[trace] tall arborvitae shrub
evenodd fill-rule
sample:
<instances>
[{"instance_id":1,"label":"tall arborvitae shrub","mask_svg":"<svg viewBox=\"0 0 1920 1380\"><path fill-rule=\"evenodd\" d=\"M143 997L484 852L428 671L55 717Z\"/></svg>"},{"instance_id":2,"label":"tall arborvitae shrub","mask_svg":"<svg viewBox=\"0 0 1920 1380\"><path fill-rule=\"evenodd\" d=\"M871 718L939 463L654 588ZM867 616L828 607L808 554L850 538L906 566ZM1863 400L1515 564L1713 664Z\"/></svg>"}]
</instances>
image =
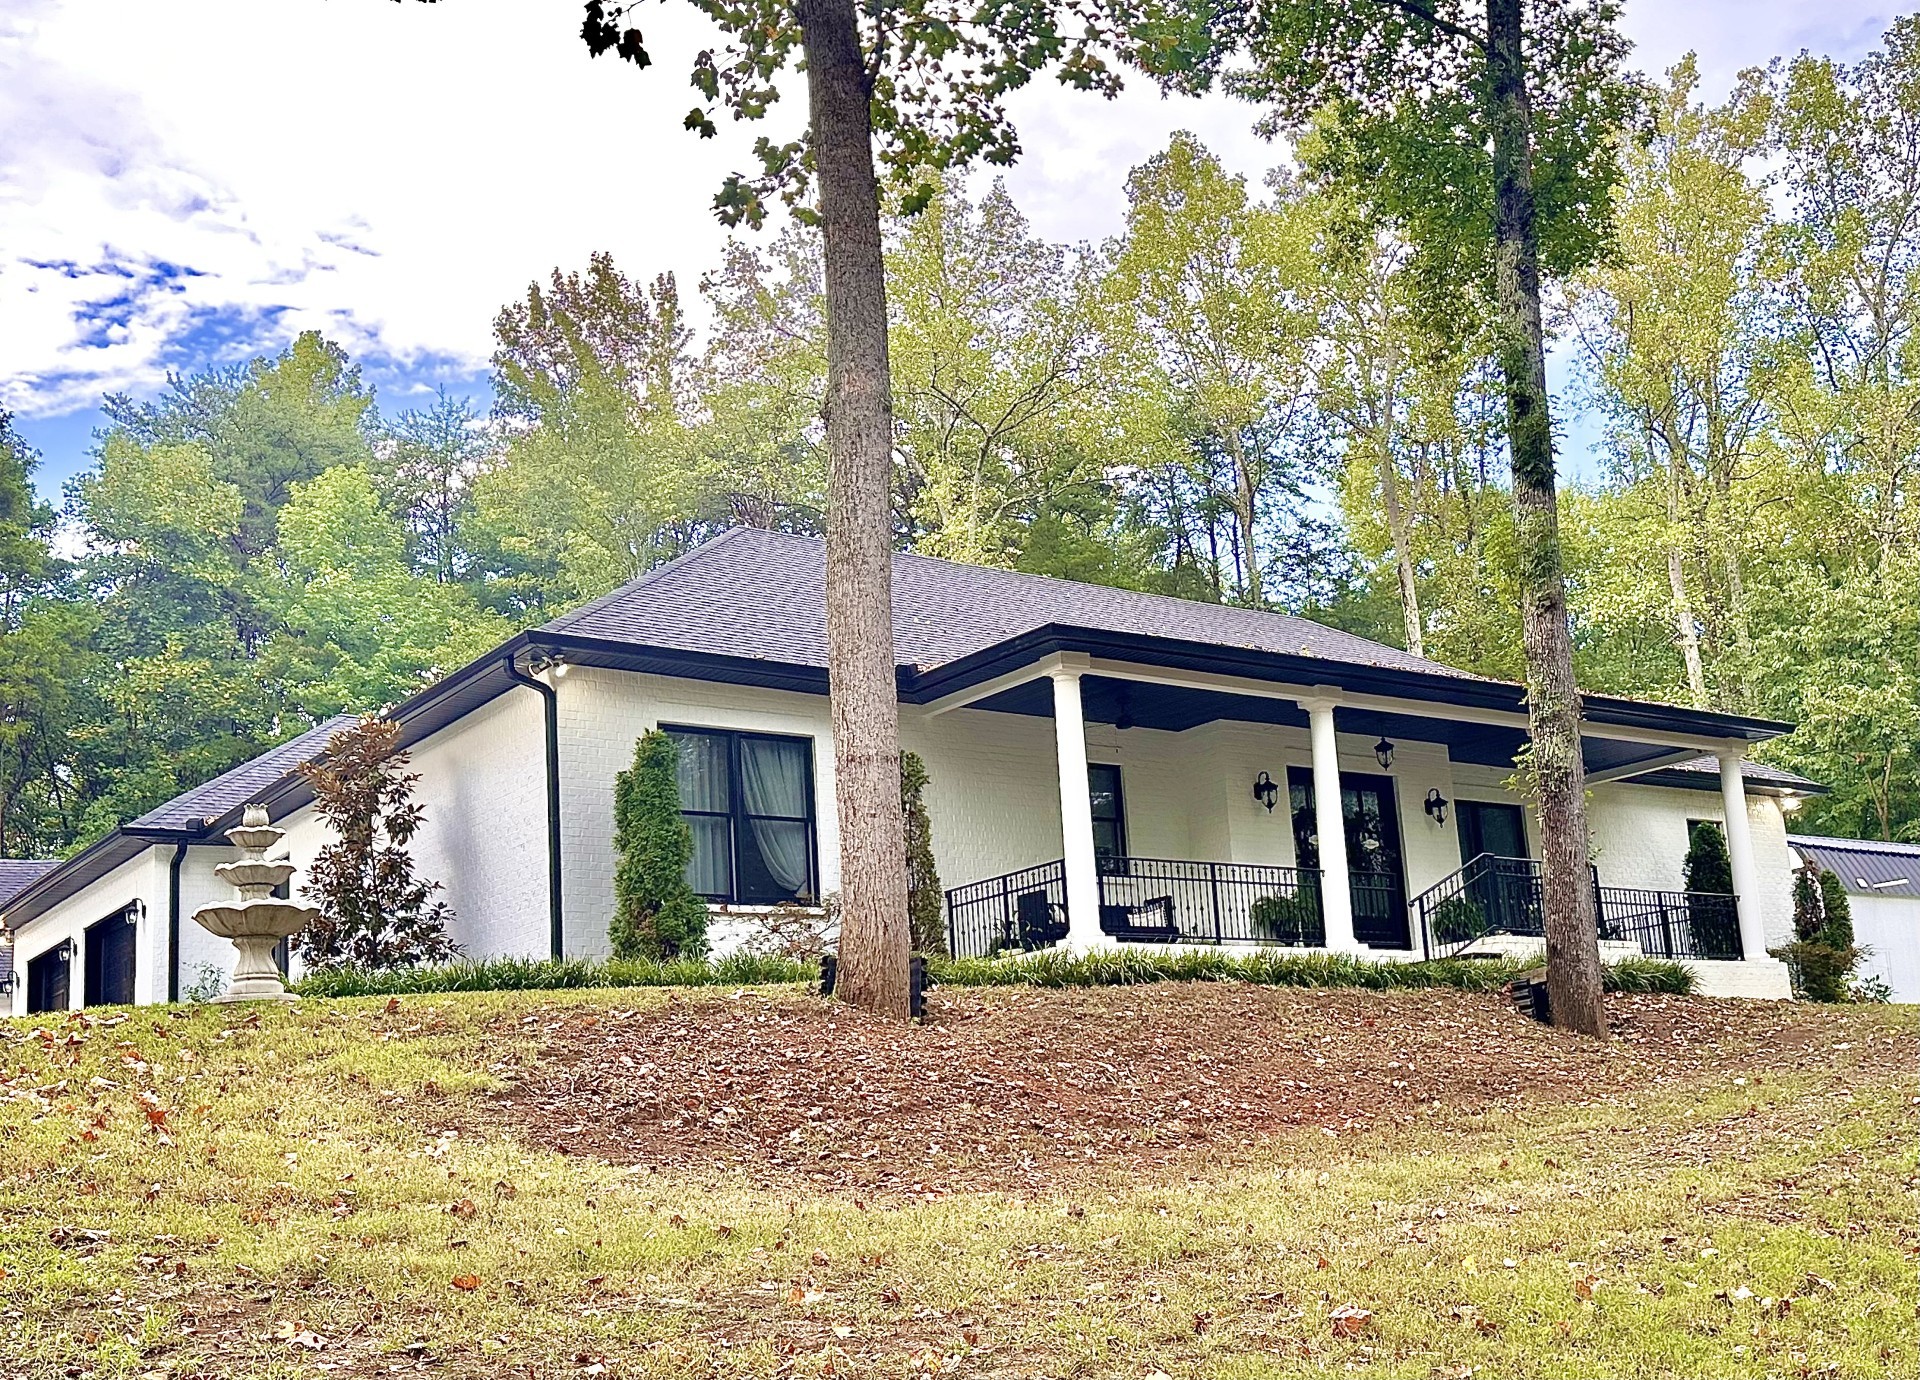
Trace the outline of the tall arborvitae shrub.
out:
<instances>
[{"instance_id":1,"label":"tall arborvitae shrub","mask_svg":"<svg viewBox=\"0 0 1920 1380\"><path fill-rule=\"evenodd\" d=\"M1790 965L1800 994L1812 1000L1831 1002L1847 1001L1852 995L1851 977L1861 955L1854 943L1850 903L1841 882L1834 872L1807 867L1796 873L1794 892L1795 941L1772 952Z\"/></svg>"},{"instance_id":2,"label":"tall arborvitae shrub","mask_svg":"<svg viewBox=\"0 0 1920 1380\"><path fill-rule=\"evenodd\" d=\"M908 866L908 905L911 941L914 951L924 954L945 954L946 938L942 915L942 891L933 852L930 820L922 793L930 781L922 760L910 751L901 754L902 793Z\"/></svg>"},{"instance_id":3,"label":"tall arborvitae shrub","mask_svg":"<svg viewBox=\"0 0 1920 1380\"><path fill-rule=\"evenodd\" d=\"M1849 898L1840 879L1833 871L1822 869L1819 880L1825 918L1820 935L1821 941L1832 948L1850 950L1854 949L1854 932Z\"/></svg>"},{"instance_id":4,"label":"tall arborvitae shrub","mask_svg":"<svg viewBox=\"0 0 1920 1380\"><path fill-rule=\"evenodd\" d=\"M1730 856L1724 831L1718 823L1702 822L1693 829L1683 866L1686 889L1691 892L1730 896L1734 891Z\"/></svg>"},{"instance_id":5,"label":"tall arborvitae shrub","mask_svg":"<svg viewBox=\"0 0 1920 1380\"><path fill-rule=\"evenodd\" d=\"M1793 918L1795 938L1799 941L1812 941L1818 939L1825 924L1825 912L1821 881L1817 869L1807 866L1795 870L1793 893Z\"/></svg>"},{"instance_id":6,"label":"tall arborvitae shrub","mask_svg":"<svg viewBox=\"0 0 1920 1380\"><path fill-rule=\"evenodd\" d=\"M434 899L442 884L416 878L408 845L424 822L424 808L411 798L417 775L406 771L410 757L398 747L398 724L372 715L331 736L324 756L298 768L314 793L314 809L333 831L334 840L318 849L303 885L303 894L321 913L298 937L301 955L312 968L346 965L377 970L446 961L459 953L447 930L455 915L446 902Z\"/></svg>"},{"instance_id":7,"label":"tall arborvitae shrub","mask_svg":"<svg viewBox=\"0 0 1920 1380\"><path fill-rule=\"evenodd\" d=\"M653 729L638 738L632 768L618 774L615 787L616 909L608 929L613 952L618 958L662 958L704 952L707 916L705 904L687 883L686 874L693 847L691 832L682 816L676 774L677 752L669 735Z\"/></svg>"}]
</instances>

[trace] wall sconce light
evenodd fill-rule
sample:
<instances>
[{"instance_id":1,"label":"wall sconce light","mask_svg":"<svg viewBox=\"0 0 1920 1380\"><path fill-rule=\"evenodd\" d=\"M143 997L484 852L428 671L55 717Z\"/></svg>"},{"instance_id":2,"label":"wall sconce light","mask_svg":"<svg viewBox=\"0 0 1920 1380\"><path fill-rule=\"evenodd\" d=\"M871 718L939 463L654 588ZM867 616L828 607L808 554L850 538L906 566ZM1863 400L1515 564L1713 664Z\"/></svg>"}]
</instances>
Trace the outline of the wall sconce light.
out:
<instances>
[{"instance_id":1,"label":"wall sconce light","mask_svg":"<svg viewBox=\"0 0 1920 1380\"><path fill-rule=\"evenodd\" d=\"M1785 792L1780 796L1779 807L1784 814L1791 814L1798 811L1805 802L1806 797L1792 792Z\"/></svg>"},{"instance_id":2,"label":"wall sconce light","mask_svg":"<svg viewBox=\"0 0 1920 1380\"><path fill-rule=\"evenodd\" d=\"M1437 826L1444 826L1449 802L1437 788L1431 788L1427 794L1424 803L1424 810Z\"/></svg>"},{"instance_id":3,"label":"wall sconce light","mask_svg":"<svg viewBox=\"0 0 1920 1380\"><path fill-rule=\"evenodd\" d=\"M1392 767L1394 757L1395 744L1383 736L1376 744L1374 748L1374 755L1383 769Z\"/></svg>"},{"instance_id":4,"label":"wall sconce light","mask_svg":"<svg viewBox=\"0 0 1920 1380\"><path fill-rule=\"evenodd\" d=\"M1274 809L1279 788L1266 771L1260 771L1257 775L1252 790L1253 797L1265 806L1269 813Z\"/></svg>"}]
</instances>

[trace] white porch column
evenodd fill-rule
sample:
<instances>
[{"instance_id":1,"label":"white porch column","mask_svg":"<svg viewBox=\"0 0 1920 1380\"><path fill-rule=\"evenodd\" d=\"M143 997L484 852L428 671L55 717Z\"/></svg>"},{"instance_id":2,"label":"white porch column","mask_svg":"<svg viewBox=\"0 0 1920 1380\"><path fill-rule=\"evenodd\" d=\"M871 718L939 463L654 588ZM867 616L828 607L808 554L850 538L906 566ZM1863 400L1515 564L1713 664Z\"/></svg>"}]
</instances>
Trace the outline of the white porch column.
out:
<instances>
[{"instance_id":1,"label":"white porch column","mask_svg":"<svg viewBox=\"0 0 1920 1380\"><path fill-rule=\"evenodd\" d=\"M1348 859L1334 717L1333 699L1300 699L1299 703L1309 715L1316 826L1321 874L1321 899L1328 950L1351 953L1360 949L1354 935Z\"/></svg>"},{"instance_id":2,"label":"white porch column","mask_svg":"<svg viewBox=\"0 0 1920 1380\"><path fill-rule=\"evenodd\" d=\"M1737 748L1718 753L1725 818L1725 831L1730 859L1743 957L1747 961L1769 961L1761 912L1759 878L1754 856L1742 770L1743 752Z\"/></svg>"},{"instance_id":3,"label":"white porch column","mask_svg":"<svg viewBox=\"0 0 1920 1380\"><path fill-rule=\"evenodd\" d=\"M1065 886L1069 924L1068 945L1077 949L1097 946L1103 941L1099 921L1099 893L1079 669L1062 666L1051 672L1064 858Z\"/></svg>"}]
</instances>

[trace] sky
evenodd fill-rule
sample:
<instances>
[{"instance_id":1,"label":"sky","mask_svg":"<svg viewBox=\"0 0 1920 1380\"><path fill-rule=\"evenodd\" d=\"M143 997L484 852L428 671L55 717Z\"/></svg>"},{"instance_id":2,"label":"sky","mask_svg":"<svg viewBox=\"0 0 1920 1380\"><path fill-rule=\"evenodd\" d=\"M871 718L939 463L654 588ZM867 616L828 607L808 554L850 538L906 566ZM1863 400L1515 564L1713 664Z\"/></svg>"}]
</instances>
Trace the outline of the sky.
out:
<instances>
[{"instance_id":1,"label":"sky","mask_svg":"<svg viewBox=\"0 0 1920 1380\"><path fill-rule=\"evenodd\" d=\"M388 413L425 402L439 386L484 398L492 316L531 282L603 248L633 277L675 271L688 294L725 242L709 203L725 173L747 167L755 134L791 137L799 102L760 125L728 125L710 142L682 131L690 57L709 41L690 5L670 3L638 12L656 65L645 71L587 55L578 37L580 0L447 0L430 5L370 0L0 0L0 403L43 457L37 483L50 498L84 465L104 393L152 397L168 375L273 352L303 329L321 329L362 362ZM1251 133L1255 111L1222 99L1168 100L1137 82L1113 104L1041 82L1012 101L1026 152L1006 181L1038 233L1059 241L1101 240L1121 228L1125 175L1180 129L1194 130L1231 167L1256 178L1279 157ZM1624 22L1642 69L1657 73L1696 50L1708 97L1723 95L1740 69L1804 49L1853 61L1872 49L1895 9L1856 0L1627 0ZM1567 466L1580 473L1593 433L1562 406Z\"/></svg>"}]
</instances>

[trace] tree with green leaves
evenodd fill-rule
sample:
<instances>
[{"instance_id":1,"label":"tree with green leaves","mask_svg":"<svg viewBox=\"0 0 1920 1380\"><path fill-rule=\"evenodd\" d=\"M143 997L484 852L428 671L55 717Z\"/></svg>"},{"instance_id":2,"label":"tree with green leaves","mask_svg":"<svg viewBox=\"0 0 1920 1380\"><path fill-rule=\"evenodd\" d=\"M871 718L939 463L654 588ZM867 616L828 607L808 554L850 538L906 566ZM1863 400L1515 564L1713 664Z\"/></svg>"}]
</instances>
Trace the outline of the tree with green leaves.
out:
<instances>
[{"instance_id":1,"label":"tree with green leaves","mask_svg":"<svg viewBox=\"0 0 1920 1380\"><path fill-rule=\"evenodd\" d=\"M385 428L371 468L384 505L400 519L409 536L409 564L443 584L455 583L470 574L461 532L472 511L472 481L494 456L499 443L472 402L441 387L430 406L403 411Z\"/></svg>"},{"instance_id":2,"label":"tree with green leaves","mask_svg":"<svg viewBox=\"0 0 1920 1380\"><path fill-rule=\"evenodd\" d=\"M1695 101L1698 67L1690 56L1674 68L1654 104L1647 139L1627 144L1614 256L1576 280L1572 294L1577 333L1610 425L1610 445L1617 476L1617 567L1635 573L1618 592L1631 605L1654 594L1639 572L1654 567L1665 571L1667 612L1687 698L1695 707L1750 711L1753 642L1746 587L1753 511L1784 496L1765 448L1772 379L1781 349L1766 186L1746 171L1766 140L1769 108L1764 92L1748 88L1722 107L1709 109Z\"/></svg>"},{"instance_id":3,"label":"tree with green leaves","mask_svg":"<svg viewBox=\"0 0 1920 1380\"><path fill-rule=\"evenodd\" d=\"M900 523L915 549L930 555L992 565L1012 565L1032 519L1068 505L1103 476L1088 443L1099 362L1093 275L1086 256L1036 237L1000 182L975 201L953 176L918 215L890 218L887 261Z\"/></svg>"},{"instance_id":4,"label":"tree with green leaves","mask_svg":"<svg viewBox=\"0 0 1920 1380\"><path fill-rule=\"evenodd\" d=\"M57 850L66 843L89 782L70 769L69 740L85 710L86 641L91 631L91 612L79 602L60 597L67 566L53 555L56 510L36 497L32 482L39 455L15 431L11 414L0 408L0 858L29 857Z\"/></svg>"},{"instance_id":5,"label":"tree with green leaves","mask_svg":"<svg viewBox=\"0 0 1920 1380\"><path fill-rule=\"evenodd\" d=\"M286 700L310 719L391 705L505 641L513 629L506 621L476 606L467 589L409 567L409 534L400 517L382 506L373 478L360 466L338 465L296 486L279 511L276 553L285 578L261 585L260 601L277 623L258 660L258 673L279 685Z\"/></svg>"},{"instance_id":6,"label":"tree with green leaves","mask_svg":"<svg viewBox=\"0 0 1920 1380\"><path fill-rule=\"evenodd\" d=\"M618 856L614 880L615 912L609 923L609 938L615 958L665 958L704 952L707 917L706 907L687 881L686 872L693 853L692 835L681 811L675 746L669 734L654 728L637 739L632 767L616 775L614 847Z\"/></svg>"},{"instance_id":7,"label":"tree with green leaves","mask_svg":"<svg viewBox=\"0 0 1920 1380\"><path fill-rule=\"evenodd\" d=\"M765 119L781 97L780 75L795 64L805 71L809 107L804 132L790 141L757 140L758 171L729 177L714 201L724 222L760 225L770 197L780 197L822 228L827 367L823 408L828 458L826 620L841 857L842 920L837 993L853 1004L900 1016L909 1011L907 880L900 851L899 740L892 642L891 525L892 406L878 164L895 174L910 212L932 198L940 172L979 160L1010 163L1019 148L1003 99L1038 72L1053 67L1069 85L1112 91L1118 83L1097 54L1102 32L1072 5L1030 0L985 12L932 0L863 8L852 0L693 0L726 34L724 48L698 54L691 76L705 103L688 113L687 127L708 136L721 107L738 119ZM583 37L593 54L611 52L641 68L652 64L643 36L627 22L638 0L587 0Z\"/></svg>"},{"instance_id":8,"label":"tree with green leaves","mask_svg":"<svg viewBox=\"0 0 1920 1380\"><path fill-rule=\"evenodd\" d=\"M1320 123L1319 172L1353 191L1408 239L1436 304L1477 287L1493 305L1493 352L1505 394L1532 753L1541 813L1548 984L1555 1024L1591 1035L1605 1034L1575 680L1545 369L1542 275L1565 276L1591 263L1606 241L1620 130L1639 97L1621 67L1628 45L1617 29L1617 3L1567 0L1277 0L1226 9L1209 0L1163 0L1133 27L1140 61L1172 83L1198 90L1221 79L1233 93L1270 107L1265 129L1298 131Z\"/></svg>"},{"instance_id":9,"label":"tree with green leaves","mask_svg":"<svg viewBox=\"0 0 1920 1380\"><path fill-rule=\"evenodd\" d=\"M1178 133L1165 151L1133 171L1128 180L1127 230L1112 248L1107 278L1109 367L1146 385L1137 405L1118 409L1118 425L1140 455L1166 457L1196 481L1204 507L1226 518L1226 550L1208 553L1226 598L1255 607L1264 606L1271 572L1286 565L1277 532L1283 514L1296 514L1322 461L1326 438L1317 401L1319 356L1322 352L1319 248L1329 208L1323 199L1284 188L1270 200L1258 198L1191 134Z\"/></svg>"}]
</instances>

